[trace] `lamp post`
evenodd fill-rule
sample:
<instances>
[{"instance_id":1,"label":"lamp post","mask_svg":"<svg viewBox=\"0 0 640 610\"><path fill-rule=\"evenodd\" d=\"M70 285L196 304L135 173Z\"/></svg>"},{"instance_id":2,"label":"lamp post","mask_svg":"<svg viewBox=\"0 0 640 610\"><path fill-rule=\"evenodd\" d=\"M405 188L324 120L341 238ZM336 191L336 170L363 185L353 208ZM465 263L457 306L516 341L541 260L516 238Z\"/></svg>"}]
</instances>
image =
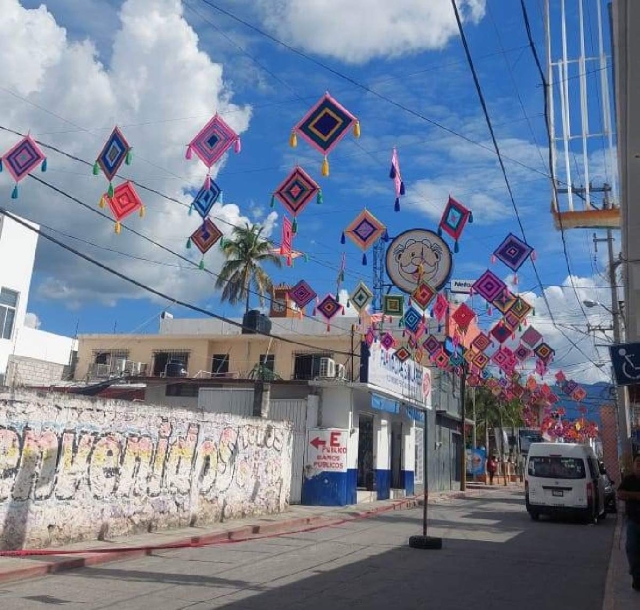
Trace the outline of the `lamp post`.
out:
<instances>
[{"instance_id":1,"label":"lamp post","mask_svg":"<svg viewBox=\"0 0 640 610\"><path fill-rule=\"evenodd\" d=\"M632 445L631 440L628 434L627 411L627 394L624 387L616 385L617 403L617 417L619 448L619 464L621 468L627 468L631 466L632 452ZM613 325L613 336L614 344L618 344L622 343L621 321L621 315L619 303L617 297L617 290L615 284L615 271L611 282L612 293L612 308L600 302L591 300L583 300L583 305L588 308L601 307L611 314Z\"/></svg>"}]
</instances>

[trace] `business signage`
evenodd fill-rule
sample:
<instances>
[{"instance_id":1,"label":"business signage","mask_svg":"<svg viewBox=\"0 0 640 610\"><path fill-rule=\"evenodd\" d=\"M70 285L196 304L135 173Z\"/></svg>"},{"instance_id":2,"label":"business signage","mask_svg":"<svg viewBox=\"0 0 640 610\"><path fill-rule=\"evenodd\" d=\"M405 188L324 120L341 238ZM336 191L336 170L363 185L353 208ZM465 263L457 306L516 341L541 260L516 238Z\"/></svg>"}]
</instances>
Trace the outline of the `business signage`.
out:
<instances>
[{"instance_id":1,"label":"business signage","mask_svg":"<svg viewBox=\"0 0 640 610\"><path fill-rule=\"evenodd\" d=\"M374 343L369 347L369 351L367 366L362 369L366 372L361 381L395 393L404 398L410 399L422 405L430 407L431 395L431 377L429 369L425 368L411 359L402 362L394 356L395 350L386 350L378 343Z\"/></svg>"},{"instance_id":2,"label":"business signage","mask_svg":"<svg viewBox=\"0 0 640 610\"><path fill-rule=\"evenodd\" d=\"M474 280L452 279L450 283L450 288L451 292L455 293L470 294L474 283Z\"/></svg>"},{"instance_id":3,"label":"business signage","mask_svg":"<svg viewBox=\"0 0 640 610\"><path fill-rule=\"evenodd\" d=\"M344 429L324 429L317 428L308 430L307 455L307 463L313 470L327 472L347 472L347 444L349 436L349 431Z\"/></svg>"}]
</instances>

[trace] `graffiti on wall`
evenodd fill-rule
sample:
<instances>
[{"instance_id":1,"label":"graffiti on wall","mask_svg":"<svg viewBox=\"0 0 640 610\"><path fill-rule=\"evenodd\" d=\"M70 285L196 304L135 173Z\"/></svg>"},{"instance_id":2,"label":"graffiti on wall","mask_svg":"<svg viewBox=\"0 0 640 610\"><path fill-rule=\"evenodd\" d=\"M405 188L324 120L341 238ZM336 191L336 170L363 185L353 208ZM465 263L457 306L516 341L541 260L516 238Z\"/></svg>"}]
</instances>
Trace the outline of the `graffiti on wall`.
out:
<instances>
[{"instance_id":1,"label":"graffiti on wall","mask_svg":"<svg viewBox=\"0 0 640 610\"><path fill-rule=\"evenodd\" d=\"M34 544L48 544L95 535L96 525L104 530L120 533L153 527L180 525L285 509L288 501L291 469L291 431L287 424L216 414L200 415L158 407L137 407L135 413L113 413L101 423L91 423L72 410L71 422L41 417L22 418L3 413L0 399L0 534L6 548L17 523L22 522L22 537L31 538ZM57 531L60 514L72 519L62 527L67 532ZM83 403L78 399L73 406L82 412ZM43 528L48 533L44 537L36 532Z\"/></svg>"}]
</instances>

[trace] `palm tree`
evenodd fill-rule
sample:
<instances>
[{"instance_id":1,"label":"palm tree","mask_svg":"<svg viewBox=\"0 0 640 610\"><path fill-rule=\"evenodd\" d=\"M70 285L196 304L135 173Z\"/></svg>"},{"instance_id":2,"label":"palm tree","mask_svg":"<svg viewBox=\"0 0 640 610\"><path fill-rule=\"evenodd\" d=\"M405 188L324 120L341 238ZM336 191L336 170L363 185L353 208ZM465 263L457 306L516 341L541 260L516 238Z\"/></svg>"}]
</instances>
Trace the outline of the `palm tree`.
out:
<instances>
[{"instance_id":1,"label":"palm tree","mask_svg":"<svg viewBox=\"0 0 640 610\"><path fill-rule=\"evenodd\" d=\"M261 236L265 227L258 225L247 225L243 227L235 226L231 237L223 240L221 248L227 260L220 271L216 284L216 288L223 288L221 299L235 305L244 300L245 304L245 313L249 311L251 291L257 293L259 297L259 302L262 307L265 302L265 295L270 294L272 289L272 280L262 267L264 263L269 262L280 268L281 260L278 255L273 253L274 244L269 240Z\"/></svg>"}]
</instances>

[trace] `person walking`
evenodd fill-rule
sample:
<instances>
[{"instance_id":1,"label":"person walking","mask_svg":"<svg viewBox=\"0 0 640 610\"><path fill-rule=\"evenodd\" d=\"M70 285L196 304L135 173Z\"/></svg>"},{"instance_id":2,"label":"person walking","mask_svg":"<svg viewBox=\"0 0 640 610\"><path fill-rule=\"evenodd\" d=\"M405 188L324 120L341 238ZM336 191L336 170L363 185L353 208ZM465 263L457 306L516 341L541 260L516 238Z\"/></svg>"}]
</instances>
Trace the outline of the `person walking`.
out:
<instances>
[{"instance_id":1,"label":"person walking","mask_svg":"<svg viewBox=\"0 0 640 610\"><path fill-rule=\"evenodd\" d=\"M493 486L493 480L497 470L497 462L496 458L493 454L489 459L487 463L487 470L489 477L489 484Z\"/></svg>"},{"instance_id":2,"label":"person walking","mask_svg":"<svg viewBox=\"0 0 640 610\"><path fill-rule=\"evenodd\" d=\"M632 474L624 477L618 488L617 497L621 500L625 502L625 509L627 521L626 528L626 552L629 564L630 573L632 577L632 588L637 591L640 591L640 453L633 460Z\"/></svg>"}]
</instances>

